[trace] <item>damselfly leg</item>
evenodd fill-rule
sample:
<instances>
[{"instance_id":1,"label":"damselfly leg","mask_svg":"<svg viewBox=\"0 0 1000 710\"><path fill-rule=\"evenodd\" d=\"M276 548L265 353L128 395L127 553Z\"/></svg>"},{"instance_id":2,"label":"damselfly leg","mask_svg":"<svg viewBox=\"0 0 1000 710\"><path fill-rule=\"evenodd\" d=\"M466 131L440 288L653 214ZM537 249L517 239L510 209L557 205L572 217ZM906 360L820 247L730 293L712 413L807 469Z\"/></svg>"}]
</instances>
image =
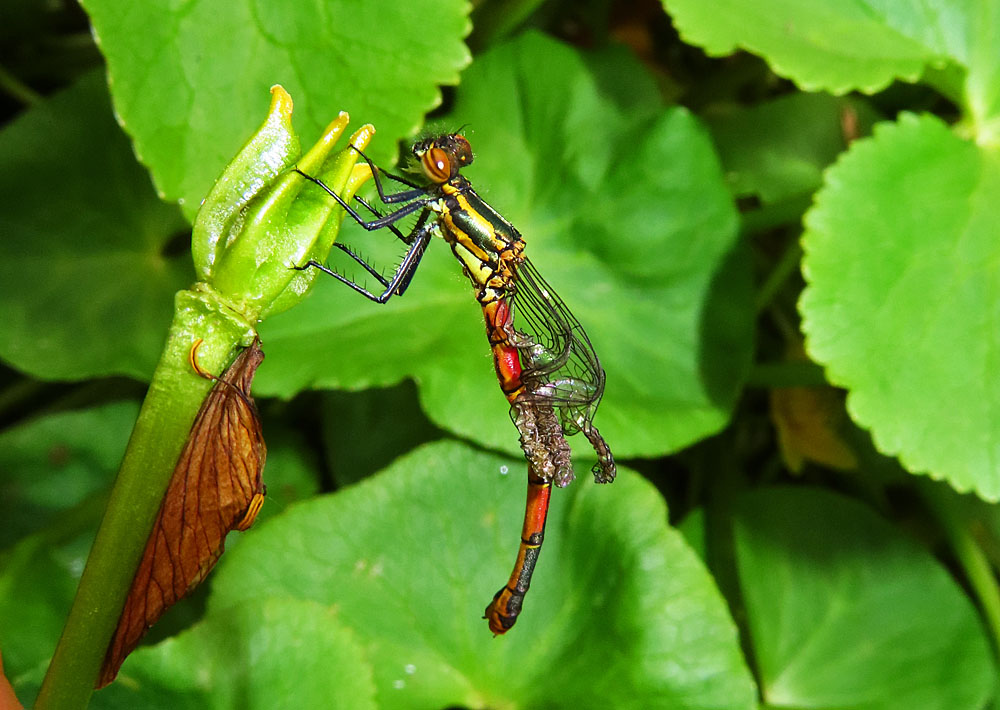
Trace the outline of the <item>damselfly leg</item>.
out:
<instances>
[{"instance_id":1,"label":"damselfly leg","mask_svg":"<svg viewBox=\"0 0 1000 710\"><path fill-rule=\"evenodd\" d=\"M387 279L373 266L345 245L338 243L333 244L359 264L385 288L381 294L373 294L361 285L317 261L311 260L300 266L292 266L296 271L314 267L333 277L374 302L385 303L394 295L402 295L410 283L417 267L435 230L436 225L427 223L426 199L415 199L426 194L422 191L407 191L383 196L383 191L376 168L369 161L381 199L387 203L392 197L396 201L415 200L388 215L380 215L377 210L361 198L356 198L363 206L376 215L376 219L367 221L333 190L322 181L296 169L298 173L321 188L329 195L363 228L369 231L387 228L399 239L410 246L391 278ZM396 222L418 211L423 210L410 234L405 235L395 226Z\"/></svg>"}]
</instances>

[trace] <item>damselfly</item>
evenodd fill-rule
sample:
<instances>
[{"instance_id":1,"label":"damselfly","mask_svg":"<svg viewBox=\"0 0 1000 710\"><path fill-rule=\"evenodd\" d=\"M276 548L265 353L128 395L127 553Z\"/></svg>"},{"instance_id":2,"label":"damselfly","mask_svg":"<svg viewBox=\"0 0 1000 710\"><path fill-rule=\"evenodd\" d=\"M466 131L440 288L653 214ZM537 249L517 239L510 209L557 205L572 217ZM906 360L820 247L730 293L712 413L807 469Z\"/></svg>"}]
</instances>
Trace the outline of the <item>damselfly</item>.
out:
<instances>
[{"instance_id":1,"label":"damselfly","mask_svg":"<svg viewBox=\"0 0 1000 710\"><path fill-rule=\"evenodd\" d=\"M388 229L410 247L390 279L344 245L337 245L380 283L384 290L378 295L315 260L294 268L318 268L379 304L405 292L432 236L440 236L448 243L473 285L482 308L499 383L511 406L511 416L521 435L521 444L529 464L528 496L521 545L512 576L485 611L493 633L504 633L513 625L520 610L543 539L551 485L564 486L574 479L564 436L582 431L599 457L592 471L597 482L612 482L617 471L611 451L592 421L605 386L605 373L582 326L524 255L525 244L518 230L480 197L460 171L474 160L470 144L461 134L446 134L417 142L412 150L423 185L379 170L366 156L381 202L398 207L384 216L362 198L356 198L375 218L367 220L320 180L301 174L324 189L366 230ZM418 213L416 224L407 235L395 226L402 218ZM383 187L381 175L410 188L390 195Z\"/></svg>"}]
</instances>

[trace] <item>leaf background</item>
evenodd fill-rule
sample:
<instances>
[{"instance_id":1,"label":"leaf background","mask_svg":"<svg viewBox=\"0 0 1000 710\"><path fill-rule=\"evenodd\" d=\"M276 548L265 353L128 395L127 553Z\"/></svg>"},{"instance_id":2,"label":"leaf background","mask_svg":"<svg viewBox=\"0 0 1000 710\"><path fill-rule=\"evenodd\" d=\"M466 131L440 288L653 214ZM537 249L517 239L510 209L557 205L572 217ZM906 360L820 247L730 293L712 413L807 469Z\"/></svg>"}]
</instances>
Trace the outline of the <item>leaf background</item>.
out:
<instances>
[{"instance_id":1,"label":"leaf background","mask_svg":"<svg viewBox=\"0 0 1000 710\"><path fill-rule=\"evenodd\" d=\"M295 124L307 145L342 108L379 128L370 155L387 167L417 130L465 130L477 153L468 173L484 196L524 232L530 257L586 327L609 377L597 421L626 471L610 488L581 481L555 495L548 539L523 618L508 637L491 640L479 615L512 563L523 497L523 465L492 370L478 310L448 248L434 243L407 297L380 308L325 282L302 305L261 325L267 357L257 380L269 446L268 501L252 534L231 538L216 578L167 616L92 707L305 707L333 703L369 707L988 707L996 664L987 638L1000 639L996 520L995 311L996 12L992 2L703 4L669 0L666 15L624 4L575 10L554 4L525 9L526 27L490 28L488 11L461 3L143 4L88 0L84 5L101 50L71 50L58 17L30 4L15 7L21 32L7 32L0 63L44 93L0 130L0 194L5 214L0 278L0 636L7 674L24 702L34 698L68 606L135 410L135 380L147 380L161 347L173 293L194 280L185 251L188 225L211 182L265 114L268 87L279 81L295 96ZM820 388L856 425L826 432L854 453L857 470L833 471L812 461L793 477L781 459L767 406L768 390L789 385ZM344 238L390 269L400 252L392 240L345 230ZM669 525L684 516L682 539Z\"/></svg>"}]
</instances>

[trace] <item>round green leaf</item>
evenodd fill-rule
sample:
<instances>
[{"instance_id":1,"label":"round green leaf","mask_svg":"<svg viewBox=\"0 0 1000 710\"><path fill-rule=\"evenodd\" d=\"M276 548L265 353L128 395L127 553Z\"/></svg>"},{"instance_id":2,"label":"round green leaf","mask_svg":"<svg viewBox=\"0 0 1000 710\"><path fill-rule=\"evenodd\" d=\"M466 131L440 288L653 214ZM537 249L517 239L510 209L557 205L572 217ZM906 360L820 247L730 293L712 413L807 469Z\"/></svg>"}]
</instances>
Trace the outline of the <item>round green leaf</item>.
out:
<instances>
[{"instance_id":1,"label":"round green leaf","mask_svg":"<svg viewBox=\"0 0 1000 710\"><path fill-rule=\"evenodd\" d=\"M18 697L27 707L31 707L40 687L45 668L62 631L92 537L89 533L83 546L74 540L74 548L79 549L79 556L69 564L64 560L66 549L53 549L43 535L31 535L0 555L0 622L4 672L10 680Z\"/></svg>"},{"instance_id":2,"label":"round green leaf","mask_svg":"<svg viewBox=\"0 0 1000 710\"><path fill-rule=\"evenodd\" d=\"M616 92L600 90L608 75L644 76L642 67L618 52L597 57L612 64L595 75L580 53L541 35L528 34L483 56L465 75L449 128L464 124L478 158L467 172L479 192L524 233L527 255L584 326L607 372L606 394L595 421L618 456L654 455L680 448L725 425L748 368L752 338L749 264L737 242L735 213L707 134L687 111L618 103ZM392 384L410 375L420 384L422 406L440 426L492 447L517 451L517 437L507 421L507 403L498 388L479 307L459 265L444 244L434 242L406 294L384 306L368 303L334 280L320 285L304 305L261 326L269 354L286 367L261 374L257 391L286 395L307 387L363 387ZM384 244L400 252L389 233L363 233L353 238L345 230L344 240L368 256ZM356 265L344 273L359 277Z\"/></svg>"},{"instance_id":3,"label":"round green leaf","mask_svg":"<svg viewBox=\"0 0 1000 710\"><path fill-rule=\"evenodd\" d=\"M962 63L968 67L962 94L952 97L966 107L972 131L982 145L1000 146L1000 54L996 50L996 38L1000 29L1000 13L993 2L963 2L958 5L965 11L957 18L964 21L964 28L969 32L968 61ZM951 29L954 34L958 34L958 24L948 25L942 23L942 29ZM944 0L938 0L947 12L950 4Z\"/></svg>"},{"instance_id":4,"label":"round green leaf","mask_svg":"<svg viewBox=\"0 0 1000 710\"><path fill-rule=\"evenodd\" d=\"M543 552L519 622L506 636L493 638L481 616L493 593L505 582L517 549L524 499L524 462L488 454L451 442L424 446L377 475L336 494L298 504L253 533L224 559L213 586L210 608L240 605L253 598L290 597L312 601L337 611L339 621L355 631L373 665L379 704L395 708L461 707L474 708L755 708L755 689L739 653L734 627L708 574L677 532L667 526L663 501L649 483L625 470L611 486L598 486L582 481L554 493Z\"/></svg>"},{"instance_id":5,"label":"round green leaf","mask_svg":"<svg viewBox=\"0 0 1000 710\"><path fill-rule=\"evenodd\" d=\"M359 392L329 392L323 398L321 425L326 464L339 487L355 482L383 468L400 455L409 451L420 444L441 438L442 432L429 421L420 408L416 390L412 382L407 381L394 387L369 389Z\"/></svg>"},{"instance_id":6,"label":"round green leaf","mask_svg":"<svg viewBox=\"0 0 1000 710\"><path fill-rule=\"evenodd\" d=\"M95 695L90 705L94 710L131 709L252 710L259 709L340 708L375 709L372 670L353 635L340 622L335 611L312 602L287 598L283 599L249 599L230 609L215 609L195 627L152 648L137 649L126 661L115 683Z\"/></svg>"},{"instance_id":7,"label":"round green leaf","mask_svg":"<svg viewBox=\"0 0 1000 710\"><path fill-rule=\"evenodd\" d=\"M81 411L62 412L39 418L0 433L0 521L0 550L18 539L57 521L58 515L93 494L110 487L138 412L138 405L133 402L121 402Z\"/></svg>"},{"instance_id":8,"label":"round green leaf","mask_svg":"<svg viewBox=\"0 0 1000 710\"><path fill-rule=\"evenodd\" d=\"M0 517L4 522L0 532L0 586L0 640L6 670L21 700L31 705L64 623L106 502L104 493L111 484L139 409L135 402L120 402L80 411L62 412L42 417L0 434ZM264 474L268 493L255 525L283 511L293 501L316 493L315 463L309 461L300 435L268 417L265 410L265 430L268 442L268 460ZM162 635L201 616L204 602L189 598L182 600L150 635ZM227 537L227 550L236 548L244 539L240 532ZM141 701L132 707L148 707ZM20 537L12 548L8 543Z\"/></svg>"},{"instance_id":9,"label":"round green leaf","mask_svg":"<svg viewBox=\"0 0 1000 710\"><path fill-rule=\"evenodd\" d=\"M945 479L961 491L972 489L993 501L1000 497L1000 411L1000 379L993 375L1000 352L1000 279L993 265L1000 256L1000 202L1000 161L997 154L957 137L937 118L903 115L899 124L879 124L872 139L857 141L832 170L806 219L804 274L808 284L800 303L809 354L826 368L831 383L848 388L848 411L858 423L870 429L880 451L897 456L909 470Z\"/></svg>"},{"instance_id":10,"label":"round green leaf","mask_svg":"<svg viewBox=\"0 0 1000 710\"><path fill-rule=\"evenodd\" d=\"M371 122L389 139L413 132L425 113L440 102L439 84L457 83L458 72L470 59L462 40L469 28L465 0L422 0L389 6L377 1L332 0L321 3L290 3L277 1L176 3L160 0L125 6L118 0L88 0L84 4L108 63L116 111L135 143L140 160L149 167L165 200L179 200L190 219L220 172L260 122L261 101L270 86L279 82L295 98L298 131L307 138L314 136L343 109L351 113L357 122Z\"/></svg>"},{"instance_id":11,"label":"round green leaf","mask_svg":"<svg viewBox=\"0 0 1000 710\"><path fill-rule=\"evenodd\" d=\"M741 591L764 700L771 707L817 708L864 708L868 710L979 710L992 692L996 676L991 650L978 616L967 596L932 555L861 505L825 491L803 489L769 489L746 494L740 501L733 525Z\"/></svg>"},{"instance_id":12,"label":"round green leaf","mask_svg":"<svg viewBox=\"0 0 1000 710\"><path fill-rule=\"evenodd\" d=\"M37 693L49 659L62 631L96 528L106 504L106 491L112 482L139 408L136 402L116 402L86 410L61 412L39 417L0 433L0 576L0 646L3 652L4 668L22 702L30 707Z\"/></svg>"},{"instance_id":13,"label":"round green leaf","mask_svg":"<svg viewBox=\"0 0 1000 710\"><path fill-rule=\"evenodd\" d=\"M319 489L318 465L310 444L300 430L286 420L269 416L265 407L263 426L267 447L267 456L263 476L267 489L264 503L254 524L258 525L271 517L279 514L292 502L314 496ZM231 535L227 540L237 544L243 535Z\"/></svg>"},{"instance_id":14,"label":"round green leaf","mask_svg":"<svg viewBox=\"0 0 1000 710\"><path fill-rule=\"evenodd\" d=\"M794 93L748 107L735 106L715 110L707 119L731 189L737 197L756 195L766 204L812 194L822 185L822 172L846 147L843 124L844 113L849 112L856 117L859 132L863 135L868 133L875 119L874 112L862 101L821 94Z\"/></svg>"},{"instance_id":15,"label":"round green leaf","mask_svg":"<svg viewBox=\"0 0 1000 710\"><path fill-rule=\"evenodd\" d=\"M767 0L746 4L737 0L709 3L698 0L663 0L684 40L702 46L712 55L722 55L743 49L763 56L777 73L792 79L806 90L827 90L839 94L855 89L871 93L883 88L896 79L915 81L928 67L967 57L966 3L936 0L925 3L901 3L860 0L856 2L813 2L809 0Z\"/></svg>"},{"instance_id":16,"label":"round green leaf","mask_svg":"<svg viewBox=\"0 0 1000 710\"><path fill-rule=\"evenodd\" d=\"M168 254L164 247L187 228L177 208L160 202L112 115L102 73L91 73L69 88L29 110L0 133L0 190L6 231L0 248L0 357L21 370L45 379L77 379L110 374L149 377L156 362L171 315L172 295L194 279L189 256Z\"/></svg>"},{"instance_id":17,"label":"round green leaf","mask_svg":"<svg viewBox=\"0 0 1000 710\"><path fill-rule=\"evenodd\" d=\"M920 3L859 0L852 2L814 2L810 0L766 0L747 4L738 0L708 3L697 0L663 0L684 40L703 46L709 53L719 55L745 49L764 57L777 73L790 78L805 90L826 90L839 94L856 89L873 94L897 79L913 82L923 77L965 110L970 129L981 144L997 146L1000 141L1000 54L996 50L996 38L1000 28L1000 14L993 3L968 0L929 0Z\"/></svg>"}]
</instances>

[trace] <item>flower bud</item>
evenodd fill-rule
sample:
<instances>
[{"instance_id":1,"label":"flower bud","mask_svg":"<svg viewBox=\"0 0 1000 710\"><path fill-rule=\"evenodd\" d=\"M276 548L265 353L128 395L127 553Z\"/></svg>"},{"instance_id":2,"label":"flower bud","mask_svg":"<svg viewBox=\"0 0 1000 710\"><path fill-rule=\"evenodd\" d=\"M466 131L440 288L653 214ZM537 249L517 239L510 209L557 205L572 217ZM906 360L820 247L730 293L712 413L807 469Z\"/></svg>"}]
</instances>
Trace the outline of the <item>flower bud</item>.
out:
<instances>
[{"instance_id":1,"label":"flower bud","mask_svg":"<svg viewBox=\"0 0 1000 710\"><path fill-rule=\"evenodd\" d=\"M300 158L300 144L291 124L292 100L282 87L274 86L268 118L222 173L203 203L195 221L192 250L198 275L216 295L251 323L297 304L305 295L314 276L312 270L298 271L292 268L313 259L324 262L336 238L345 212L331 200L318 201L313 191L302 191L306 181L293 167L320 178L347 201L371 174L367 165L356 165L359 153L349 146L331 156L331 151L348 124L349 116L343 112L330 124L316 145ZM375 132L368 124L353 134L350 145L363 150Z\"/></svg>"}]
</instances>

